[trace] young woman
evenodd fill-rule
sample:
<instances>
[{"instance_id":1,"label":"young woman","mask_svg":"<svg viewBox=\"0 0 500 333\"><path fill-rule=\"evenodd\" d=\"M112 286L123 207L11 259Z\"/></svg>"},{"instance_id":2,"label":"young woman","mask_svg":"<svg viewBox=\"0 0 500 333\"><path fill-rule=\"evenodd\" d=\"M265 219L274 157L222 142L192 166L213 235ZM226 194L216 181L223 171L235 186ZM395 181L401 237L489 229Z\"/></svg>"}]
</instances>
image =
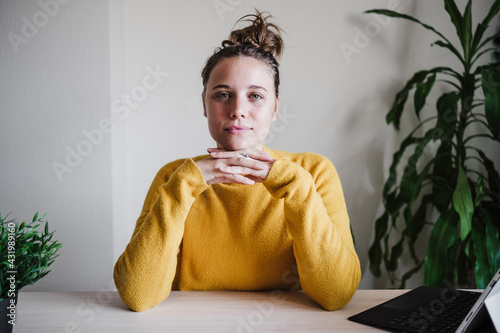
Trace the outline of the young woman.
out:
<instances>
[{"instance_id":1,"label":"young woman","mask_svg":"<svg viewBox=\"0 0 500 333\"><path fill-rule=\"evenodd\" d=\"M271 125L276 119L280 102L278 62L283 46L279 27L268 22L268 18L259 13L243 17L251 24L242 29L233 31L208 60L202 72L203 86L202 99L210 133L218 146L207 149L208 154L174 161L161 168L151 186L130 242L114 267L114 280L122 300L133 310L142 311L163 301L172 290L241 290L302 289L326 310L335 310L348 303L358 286L361 274L359 262L350 232L349 220L339 178L333 165L326 157L311 153L293 153L269 149L263 144Z\"/></svg>"}]
</instances>

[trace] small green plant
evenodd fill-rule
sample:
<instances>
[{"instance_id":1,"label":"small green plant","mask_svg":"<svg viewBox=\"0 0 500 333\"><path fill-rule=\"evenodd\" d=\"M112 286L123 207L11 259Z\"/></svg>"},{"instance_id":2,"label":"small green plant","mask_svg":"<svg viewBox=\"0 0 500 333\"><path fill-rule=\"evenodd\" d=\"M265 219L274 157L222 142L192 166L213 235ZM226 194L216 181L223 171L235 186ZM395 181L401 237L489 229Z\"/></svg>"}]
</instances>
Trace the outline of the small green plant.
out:
<instances>
[{"instance_id":1,"label":"small green plant","mask_svg":"<svg viewBox=\"0 0 500 333\"><path fill-rule=\"evenodd\" d=\"M45 215L41 216L37 212L30 223L23 222L20 224L16 223L14 219L7 220L8 216L2 217L0 212L0 243L1 247L0 258L0 299L11 297L25 286L33 284L51 271L47 269L53 264L55 258L59 256L58 251L63 245L57 241L52 241L54 231L50 232L46 221L43 231L39 231L39 227L43 222ZM11 287L15 284L15 288Z\"/></svg>"},{"instance_id":2,"label":"small green plant","mask_svg":"<svg viewBox=\"0 0 500 333\"><path fill-rule=\"evenodd\" d=\"M393 105L386 117L387 123L399 129L402 113L413 90L413 110L419 120L418 124L402 142L399 149L393 156L393 161L383 191L384 211L375 224L375 239L369 251L370 269L375 278L380 276L382 263L392 282L400 281L403 289L408 278L424 267L424 284L440 286L450 283L462 286L483 288L500 267L500 177L494 162L483 150L484 144L477 139L488 140L496 145L500 142L500 62L477 65L478 59L485 55L492 56L495 49L491 43L500 36L498 32L490 36L484 36L489 24L500 11L500 0L492 1L487 15L473 29L472 14L472 0L468 1L462 14L453 0L444 0L444 6L456 31L461 48L454 45L448 38L433 27L405 14L383 9L371 10L367 12L411 21L436 34L440 38L432 44L447 49L459 60L461 66L457 68L441 66L417 72L396 95ZM421 120L421 112L426 104L427 98L438 81L448 90L438 98L432 115ZM419 235L425 228L431 232L424 261L417 254L415 245ZM411 257L408 269L401 277L396 272L405 247ZM437 149L427 149L430 145Z\"/></svg>"}]
</instances>

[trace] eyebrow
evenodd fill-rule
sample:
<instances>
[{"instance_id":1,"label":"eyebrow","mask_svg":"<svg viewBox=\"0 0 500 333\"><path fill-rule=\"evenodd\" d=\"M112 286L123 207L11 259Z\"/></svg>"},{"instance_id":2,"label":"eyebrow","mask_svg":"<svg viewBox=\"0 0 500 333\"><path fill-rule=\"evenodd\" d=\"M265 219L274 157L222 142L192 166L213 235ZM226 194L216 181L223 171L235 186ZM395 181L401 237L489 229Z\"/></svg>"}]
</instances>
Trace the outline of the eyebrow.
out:
<instances>
[{"instance_id":1,"label":"eyebrow","mask_svg":"<svg viewBox=\"0 0 500 333\"><path fill-rule=\"evenodd\" d=\"M212 90L221 89L230 89L230 86L225 84L220 84L213 87ZM261 86L257 85L251 85L247 87L250 89L261 89L267 92L267 89Z\"/></svg>"}]
</instances>

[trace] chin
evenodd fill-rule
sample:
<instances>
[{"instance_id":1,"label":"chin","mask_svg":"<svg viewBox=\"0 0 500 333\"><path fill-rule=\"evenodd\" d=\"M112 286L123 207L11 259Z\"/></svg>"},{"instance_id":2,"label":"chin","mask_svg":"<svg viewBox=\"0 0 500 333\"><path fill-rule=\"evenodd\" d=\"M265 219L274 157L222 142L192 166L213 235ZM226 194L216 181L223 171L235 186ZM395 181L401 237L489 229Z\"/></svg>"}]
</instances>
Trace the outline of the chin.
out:
<instances>
[{"instance_id":1,"label":"chin","mask_svg":"<svg viewBox=\"0 0 500 333\"><path fill-rule=\"evenodd\" d=\"M219 145L223 148L229 151L233 151L242 150L247 148L249 147L238 145Z\"/></svg>"},{"instance_id":2,"label":"chin","mask_svg":"<svg viewBox=\"0 0 500 333\"><path fill-rule=\"evenodd\" d=\"M250 143L240 142L225 142L223 143L219 143L220 146L229 151L234 151L248 149L252 149L257 145L248 144Z\"/></svg>"}]
</instances>

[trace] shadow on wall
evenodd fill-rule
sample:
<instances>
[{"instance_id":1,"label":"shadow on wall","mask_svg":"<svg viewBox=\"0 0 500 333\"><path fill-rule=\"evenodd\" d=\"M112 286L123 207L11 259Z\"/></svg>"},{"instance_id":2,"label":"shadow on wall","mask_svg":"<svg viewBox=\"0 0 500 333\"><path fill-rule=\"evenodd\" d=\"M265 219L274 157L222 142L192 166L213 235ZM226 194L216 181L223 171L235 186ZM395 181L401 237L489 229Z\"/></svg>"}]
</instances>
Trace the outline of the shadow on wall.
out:
<instances>
[{"instance_id":1,"label":"shadow on wall","mask_svg":"<svg viewBox=\"0 0 500 333\"><path fill-rule=\"evenodd\" d=\"M387 166L384 161L388 152L392 147L395 140L394 135L384 121L386 110L380 101L374 102L376 98L368 96L354 104L347 117L342 121L343 125L338 127L339 136L344 138L344 143L349 145L349 149L341 163L337 163L339 172L343 177L342 181L346 190L345 195L356 245L356 249L361 262L363 275L369 274L368 267L368 249L373 239L374 223L380 212L383 188ZM390 98L393 89L387 89L386 93L380 95ZM367 285L361 287L372 288L371 282L366 281Z\"/></svg>"},{"instance_id":2,"label":"shadow on wall","mask_svg":"<svg viewBox=\"0 0 500 333\"><path fill-rule=\"evenodd\" d=\"M381 75L379 83L360 83L360 85L368 88L363 95L361 88L357 100L351 104L349 110L344 113L345 117L337 123L335 130L339 137L344 138L341 144L350 145L342 161L335 164L343 178L346 200L356 244L356 249L360 258L363 276L360 288L385 288L391 285L387 278L374 279L369 270L368 251L373 241L375 221L381 213L383 188L392 156L403 136L404 130L397 132L385 122L385 118L397 92L407 80L406 74L411 38L411 26L402 24L395 33L391 30L385 33L383 24L378 35L373 34L369 44L362 50L364 59L370 53L377 54L376 59L386 58L383 64L366 64L360 59L355 59L350 66L364 66L365 70L372 67L373 71ZM357 27L368 27L375 19L374 15L359 14L349 19L351 25ZM414 3L410 4L399 5L396 11L403 12L411 15L416 9ZM387 27L395 21L386 22ZM388 70L381 69L380 66L385 66ZM357 80L364 80L361 76Z\"/></svg>"}]
</instances>

